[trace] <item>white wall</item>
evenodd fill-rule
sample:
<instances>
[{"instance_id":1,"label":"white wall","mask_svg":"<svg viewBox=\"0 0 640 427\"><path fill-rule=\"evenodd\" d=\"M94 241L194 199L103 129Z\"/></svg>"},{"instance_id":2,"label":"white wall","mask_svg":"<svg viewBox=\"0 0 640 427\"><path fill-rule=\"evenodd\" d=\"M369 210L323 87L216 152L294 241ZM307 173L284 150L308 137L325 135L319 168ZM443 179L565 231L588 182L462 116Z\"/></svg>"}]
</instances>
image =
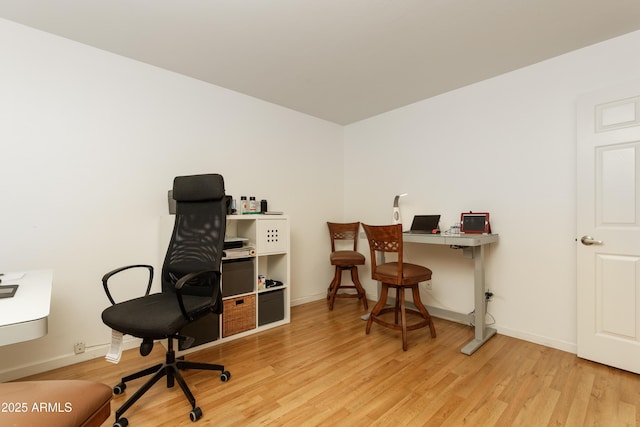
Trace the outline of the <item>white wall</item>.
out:
<instances>
[{"instance_id":1,"label":"white wall","mask_svg":"<svg viewBox=\"0 0 640 427\"><path fill-rule=\"evenodd\" d=\"M636 32L362 121L345 128L345 158L350 160L345 171L345 217L379 225L391 222L393 195L408 192L400 203L406 228L414 214L442 213L445 228L453 224L463 211L491 212L493 231L500 234L500 242L490 247L487 254L487 286L496 294L488 310L496 318L498 332L569 351L575 351L576 337L576 199L575 109L577 97L581 94L636 78L640 72L640 32ZM406 250L411 261L424 263L434 271L432 293L421 292L426 303L467 313L473 309L472 262L446 248L432 248L409 244ZM375 296L375 285L368 279L366 286L369 293Z\"/></svg>"},{"instance_id":2,"label":"white wall","mask_svg":"<svg viewBox=\"0 0 640 427\"><path fill-rule=\"evenodd\" d=\"M104 354L109 332L100 322L100 313L107 303L99 281L104 271L136 261L159 265L159 217L166 212L166 193L175 175L215 172L224 174L229 195L246 194L268 199L271 209L286 211L291 217L292 245L292 302L296 304L324 297L332 272L327 260L327 220L358 220L369 223L390 223L393 195L403 192L411 193L400 201L406 222L416 213L442 213L444 226L452 224L463 210L491 211L494 229L502 240L487 251L488 285L496 294L488 310L495 316L499 332L574 352L576 337L575 213L575 99L582 93L636 78L640 70L640 31L366 120L344 128L233 92L5 21L0 19L0 186L3 203L0 225L0 271L48 267L54 269L54 285L48 336L33 341L0 347L0 381L83 360L72 354L75 341L84 340L88 346L84 358ZM445 248L414 247L409 248L409 261L427 263L434 271L434 293L423 295L429 303L463 312L472 310L471 262ZM376 292L365 268L360 274L372 297ZM344 143L344 168L340 157Z\"/></svg>"},{"instance_id":3,"label":"white wall","mask_svg":"<svg viewBox=\"0 0 640 427\"><path fill-rule=\"evenodd\" d=\"M341 161L343 127L224 89L0 19L0 185L2 201L0 228L0 271L53 268L54 280L48 336L33 341L0 347L0 381L104 354L110 331L101 323L100 314L108 303L101 286L101 275L113 268L131 263L149 263L160 268L159 219L167 210L166 194L176 175L218 172L225 177L227 193L268 199L270 209L283 211L291 216L292 300L294 304L323 297L332 273L327 260L328 237L325 220L340 220L343 213L343 179ZM72 355L75 341L85 341L88 352L82 356Z\"/></svg>"}]
</instances>

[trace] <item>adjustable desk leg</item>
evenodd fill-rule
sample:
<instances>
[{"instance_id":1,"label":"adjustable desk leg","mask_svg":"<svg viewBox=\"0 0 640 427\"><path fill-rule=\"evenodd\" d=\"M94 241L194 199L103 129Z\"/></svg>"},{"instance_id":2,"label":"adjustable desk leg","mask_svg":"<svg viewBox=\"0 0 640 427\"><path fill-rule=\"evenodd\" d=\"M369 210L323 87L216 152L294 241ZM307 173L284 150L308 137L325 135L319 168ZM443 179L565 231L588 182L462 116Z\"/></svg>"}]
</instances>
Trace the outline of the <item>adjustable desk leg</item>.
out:
<instances>
[{"instance_id":1,"label":"adjustable desk leg","mask_svg":"<svg viewBox=\"0 0 640 427\"><path fill-rule=\"evenodd\" d=\"M495 328L486 327L485 322L486 316L485 307L485 290L484 257L484 245L472 247L472 256L474 260L474 290L475 316L474 320L475 328L475 338L461 349L462 353L469 355L473 353L496 333Z\"/></svg>"}]
</instances>

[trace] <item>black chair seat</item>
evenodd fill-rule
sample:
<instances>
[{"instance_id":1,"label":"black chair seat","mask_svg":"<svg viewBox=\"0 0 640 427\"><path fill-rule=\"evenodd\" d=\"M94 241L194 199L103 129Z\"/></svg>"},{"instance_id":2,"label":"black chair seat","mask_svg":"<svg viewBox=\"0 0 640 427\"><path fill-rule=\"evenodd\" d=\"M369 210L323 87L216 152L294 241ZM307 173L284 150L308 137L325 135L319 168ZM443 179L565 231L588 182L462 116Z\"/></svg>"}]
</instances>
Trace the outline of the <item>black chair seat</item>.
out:
<instances>
[{"instance_id":1,"label":"black chair seat","mask_svg":"<svg viewBox=\"0 0 640 427\"><path fill-rule=\"evenodd\" d=\"M190 322L181 312L176 295L172 293L157 293L119 303L104 310L102 314L102 320L106 325L123 333L141 338L162 339L175 335ZM212 299L208 297L203 297L184 295L183 300L187 313L198 313L209 309ZM153 313L153 316L140 316L140 313Z\"/></svg>"}]
</instances>

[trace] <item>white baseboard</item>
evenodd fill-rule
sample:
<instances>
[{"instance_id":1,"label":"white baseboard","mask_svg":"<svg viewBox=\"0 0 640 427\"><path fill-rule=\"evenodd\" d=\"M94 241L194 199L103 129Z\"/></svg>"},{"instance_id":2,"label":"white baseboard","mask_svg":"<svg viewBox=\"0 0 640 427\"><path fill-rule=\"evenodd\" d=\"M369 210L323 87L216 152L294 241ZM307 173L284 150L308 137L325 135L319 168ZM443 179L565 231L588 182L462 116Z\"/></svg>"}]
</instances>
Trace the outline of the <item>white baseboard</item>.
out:
<instances>
[{"instance_id":1,"label":"white baseboard","mask_svg":"<svg viewBox=\"0 0 640 427\"><path fill-rule=\"evenodd\" d=\"M577 344L569 342L520 331L507 328L496 325L495 327L499 334L519 339L541 345L570 353L577 354Z\"/></svg>"},{"instance_id":2,"label":"white baseboard","mask_svg":"<svg viewBox=\"0 0 640 427\"><path fill-rule=\"evenodd\" d=\"M69 353L59 357L11 368L0 372L0 383L10 381L53 370L59 368L76 364L85 361L105 356L109 348L110 344L103 344L85 348L85 352L78 354ZM139 347L141 340L136 338L130 337L123 341L123 350Z\"/></svg>"},{"instance_id":3,"label":"white baseboard","mask_svg":"<svg viewBox=\"0 0 640 427\"><path fill-rule=\"evenodd\" d=\"M319 293L321 294L317 294L301 298L293 299L291 301L291 306L295 306L304 304L320 300L326 298L326 293Z\"/></svg>"}]
</instances>

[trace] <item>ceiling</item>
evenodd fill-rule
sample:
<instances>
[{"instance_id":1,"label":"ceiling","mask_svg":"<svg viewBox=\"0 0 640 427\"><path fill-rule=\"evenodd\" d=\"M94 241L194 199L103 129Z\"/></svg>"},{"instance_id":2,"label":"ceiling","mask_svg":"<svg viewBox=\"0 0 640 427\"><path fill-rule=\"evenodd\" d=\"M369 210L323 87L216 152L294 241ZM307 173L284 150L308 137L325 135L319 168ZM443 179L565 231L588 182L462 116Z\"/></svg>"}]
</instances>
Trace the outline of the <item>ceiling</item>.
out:
<instances>
[{"instance_id":1,"label":"ceiling","mask_svg":"<svg viewBox=\"0 0 640 427\"><path fill-rule=\"evenodd\" d=\"M640 29L640 1L636 0L0 0L0 17L223 87L340 124L348 124L583 47Z\"/></svg>"}]
</instances>

